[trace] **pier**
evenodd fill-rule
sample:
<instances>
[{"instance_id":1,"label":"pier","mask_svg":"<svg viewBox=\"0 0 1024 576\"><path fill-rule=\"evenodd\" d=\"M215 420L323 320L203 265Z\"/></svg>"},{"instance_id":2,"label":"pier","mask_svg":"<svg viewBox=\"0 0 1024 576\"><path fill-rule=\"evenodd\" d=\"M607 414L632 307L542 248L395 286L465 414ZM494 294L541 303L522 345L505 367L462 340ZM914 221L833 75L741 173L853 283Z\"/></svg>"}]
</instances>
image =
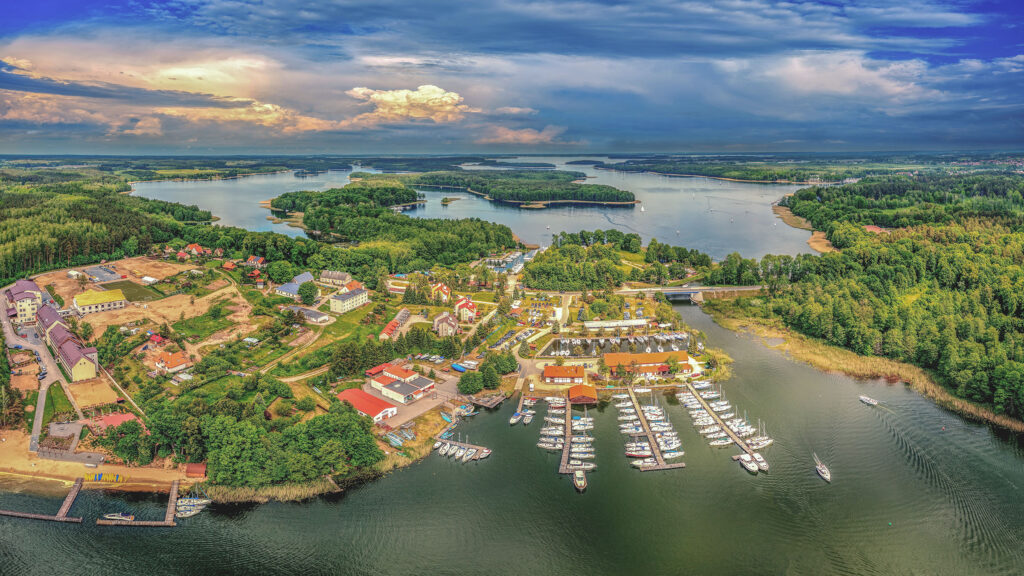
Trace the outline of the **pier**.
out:
<instances>
[{"instance_id":1,"label":"pier","mask_svg":"<svg viewBox=\"0 0 1024 576\"><path fill-rule=\"evenodd\" d=\"M559 469L559 474L573 474L574 470L569 467L568 463L570 459L570 455L572 443L572 404L566 397L565 431L564 442Z\"/></svg>"},{"instance_id":2,"label":"pier","mask_svg":"<svg viewBox=\"0 0 1024 576\"><path fill-rule=\"evenodd\" d=\"M120 520L110 520L102 518L96 520L97 525L108 526L158 527L172 527L176 526L174 519L176 508L176 504L178 497L179 481L175 479L172 483L164 519L163 521Z\"/></svg>"},{"instance_id":3,"label":"pier","mask_svg":"<svg viewBox=\"0 0 1024 576\"><path fill-rule=\"evenodd\" d=\"M676 463L667 463L663 457L655 435L651 430L646 416L644 413L632 387L628 387L627 390L638 416L642 427L648 439L652 454L657 463L655 466L648 466L640 468L641 471L665 470L681 468L685 468L685 463L680 462Z\"/></svg>"},{"instance_id":4,"label":"pier","mask_svg":"<svg viewBox=\"0 0 1024 576\"><path fill-rule=\"evenodd\" d=\"M68 523L82 523L82 517L69 517L67 516L77 497L83 485L83 478L76 479L72 487L58 511L56 515L48 515L4 510L0 510L0 516L4 516L21 518Z\"/></svg>"},{"instance_id":5,"label":"pier","mask_svg":"<svg viewBox=\"0 0 1024 576\"><path fill-rule=\"evenodd\" d=\"M466 401L472 404L483 408L492 409L497 407L505 400L505 396L502 394L493 394L484 397L478 398L470 396L463 396L462 398ZM520 410L521 408L521 401L520 403Z\"/></svg>"},{"instance_id":6,"label":"pier","mask_svg":"<svg viewBox=\"0 0 1024 576\"><path fill-rule=\"evenodd\" d=\"M449 444L455 446L468 449L475 449L476 453L474 455L469 461L475 461L481 459L482 450L486 450L486 448L482 446L474 445L467 443L450 440L440 440Z\"/></svg>"},{"instance_id":7,"label":"pier","mask_svg":"<svg viewBox=\"0 0 1024 576\"><path fill-rule=\"evenodd\" d=\"M700 396L699 391L695 389L691 383L686 383L687 389L691 392L708 414L712 416L717 425L732 439L736 446L746 453L752 455L754 452L739 435L734 432L724 421L717 412L711 409L708 402ZM738 459L738 456L733 459Z\"/></svg>"}]
</instances>

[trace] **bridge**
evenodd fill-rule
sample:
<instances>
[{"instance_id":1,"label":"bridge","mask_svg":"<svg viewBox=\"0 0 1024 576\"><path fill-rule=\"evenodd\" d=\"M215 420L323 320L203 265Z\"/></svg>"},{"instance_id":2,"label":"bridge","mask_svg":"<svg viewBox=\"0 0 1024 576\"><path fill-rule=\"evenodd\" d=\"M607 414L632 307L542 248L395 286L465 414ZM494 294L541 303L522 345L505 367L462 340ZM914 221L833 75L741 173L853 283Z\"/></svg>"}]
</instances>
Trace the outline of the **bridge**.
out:
<instances>
[{"instance_id":1,"label":"bridge","mask_svg":"<svg viewBox=\"0 0 1024 576\"><path fill-rule=\"evenodd\" d=\"M639 296L660 292L670 300L685 300L698 303L709 298L725 298L743 295L754 295L763 291L763 286L757 285L755 286L724 286L660 287L625 289L616 290L616 294Z\"/></svg>"}]
</instances>

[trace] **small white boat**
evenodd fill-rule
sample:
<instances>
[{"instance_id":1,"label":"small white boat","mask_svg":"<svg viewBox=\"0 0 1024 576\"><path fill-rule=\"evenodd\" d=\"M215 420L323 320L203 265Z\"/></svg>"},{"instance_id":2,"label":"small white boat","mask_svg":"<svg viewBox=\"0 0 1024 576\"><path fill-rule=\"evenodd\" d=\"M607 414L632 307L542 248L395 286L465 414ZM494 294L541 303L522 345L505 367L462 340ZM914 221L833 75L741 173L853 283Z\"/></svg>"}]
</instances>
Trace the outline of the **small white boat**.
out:
<instances>
[{"instance_id":1,"label":"small white boat","mask_svg":"<svg viewBox=\"0 0 1024 576\"><path fill-rule=\"evenodd\" d=\"M620 400L629 398L629 396L630 395L623 393L612 394L611 398Z\"/></svg>"},{"instance_id":2,"label":"small white boat","mask_svg":"<svg viewBox=\"0 0 1024 576\"><path fill-rule=\"evenodd\" d=\"M870 397L863 395L859 396L860 401L867 405L872 406L878 406L878 401Z\"/></svg>"},{"instance_id":3,"label":"small white boat","mask_svg":"<svg viewBox=\"0 0 1024 576\"><path fill-rule=\"evenodd\" d=\"M574 486L578 492L582 492L586 490L587 486L587 481L585 473L583 470L575 470L573 476L573 480Z\"/></svg>"},{"instance_id":4,"label":"small white boat","mask_svg":"<svg viewBox=\"0 0 1024 576\"><path fill-rule=\"evenodd\" d=\"M759 468L758 465L749 454L741 454L740 457L740 462L743 467L749 472L755 474L757 473Z\"/></svg>"},{"instance_id":5,"label":"small white boat","mask_svg":"<svg viewBox=\"0 0 1024 576\"><path fill-rule=\"evenodd\" d=\"M568 463L568 467L574 470L592 470L596 468L596 464L592 462L585 462L581 460L576 460L570 459Z\"/></svg>"},{"instance_id":6,"label":"small white boat","mask_svg":"<svg viewBox=\"0 0 1024 576\"><path fill-rule=\"evenodd\" d=\"M819 458L814 453L815 467L817 472L821 478L830 483L831 481L831 473L829 469L825 464L821 462Z\"/></svg>"},{"instance_id":7,"label":"small white boat","mask_svg":"<svg viewBox=\"0 0 1024 576\"><path fill-rule=\"evenodd\" d=\"M646 458L642 459L634 460L631 463L632 466L639 468L643 468L652 467L657 465L657 461L653 458Z\"/></svg>"},{"instance_id":8,"label":"small white boat","mask_svg":"<svg viewBox=\"0 0 1024 576\"><path fill-rule=\"evenodd\" d=\"M514 425L521 421L524 415L521 413L517 411L510 417L509 422L510 425Z\"/></svg>"},{"instance_id":9,"label":"small white boat","mask_svg":"<svg viewBox=\"0 0 1024 576\"><path fill-rule=\"evenodd\" d=\"M111 513L103 515L104 519L118 521L134 521L135 517L133 515L117 512L119 513Z\"/></svg>"},{"instance_id":10,"label":"small white boat","mask_svg":"<svg viewBox=\"0 0 1024 576\"><path fill-rule=\"evenodd\" d=\"M459 447L459 448L456 453L456 459L460 459L464 457L467 451L468 450L464 447Z\"/></svg>"},{"instance_id":11,"label":"small white boat","mask_svg":"<svg viewBox=\"0 0 1024 576\"><path fill-rule=\"evenodd\" d=\"M526 413L523 417L522 422L524 425L528 425L532 422L534 415L535 414L530 413Z\"/></svg>"},{"instance_id":12,"label":"small white boat","mask_svg":"<svg viewBox=\"0 0 1024 576\"><path fill-rule=\"evenodd\" d=\"M758 466L759 470L763 471L767 471L769 469L769 465L763 456L759 452L755 452L751 455L753 459Z\"/></svg>"},{"instance_id":13,"label":"small white boat","mask_svg":"<svg viewBox=\"0 0 1024 576\"><path fill-rule=\"evenodd\" d=\"M681 457L684 455L684 451L678 450L669 450L662 453L663 458L667 460Z\"/></svg>"},{"instance_id":14,"label":"small white boat","mask_svg":"<svg viewBox=\"0 0 1024 576\"><path fill-rule=\"evenodd\" d=\"M484 449L483 448L478 456L478 460L487 458L493 452L489 449L485 448Z\"/></svg>"},{"instance_id":15,"label":"small white boat","mask_svg":"<svg viewBox=\"0 0 1024 576\"><path fill-rule=\"evenodd\" d=\"M444 443L444 444L440 449L438 452L441 456L447 456L449 451L452 447L452 445L448 443Z\"/></svg>"},{"instance_id":16,"label":"small white boat","mask_svg":"<svg viewBox=\"0 0 1024 576\"><path fill-rule=\"evenodd\" d=\"M635 393L642 394L650 393L652 389L645 387L641 387L639 388L635 388L634 391Z\"/></svg>"},{"instance_id":17,"label":"small white boat","mask_svg":"<svg viewBox=\"0 0 1024 576\"><path fill-rule=\"evenodd\" d=\"M723 447L731 445L734 441L730 438L722 438L711 441L708 446L719 447Z\"/></svg>"},{"instance_id":18,"label":"small white boat","mask_svg":"<svg viewBox=\"0 0 1024 576\"><path fill-rule=\"evenodd\" d=\"M477 452L475 448L469 448L466 452L462 459L463 463L467 462L473 459L473 458Z\"/></svg>"},{"instance_id":19,"label":"small white boat","mask_svg":"<svg viewBox=\"0 0 1024 576\"><path fill-rule=\"evenodd\" d=\"M586 436L575 436L571 438L571 444L589 444L593 442L593 438Z\"/></svg>"},{"instance_id":20,"label":"small white boat","mask_svg":"<svg viewBox=\"0 0 1024 576\"><path fill-rule=\"evenodd\" d=\"M438 442L435 442L432 449L435 450L439 449L442 445L442 442L440 441L436 441Z\"/></svg>"}]
</instances>

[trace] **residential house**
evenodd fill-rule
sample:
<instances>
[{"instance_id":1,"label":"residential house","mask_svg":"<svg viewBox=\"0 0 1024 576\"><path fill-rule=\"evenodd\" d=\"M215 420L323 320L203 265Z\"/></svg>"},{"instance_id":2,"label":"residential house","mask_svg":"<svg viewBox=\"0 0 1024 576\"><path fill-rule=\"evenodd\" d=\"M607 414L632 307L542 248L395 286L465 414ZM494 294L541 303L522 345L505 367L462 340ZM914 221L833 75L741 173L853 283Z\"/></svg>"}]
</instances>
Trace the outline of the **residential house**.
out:
<instances>
[{"instance_id":1,"label":"residential house","mask_svg":"<svg viewBox=\"0 0 1024 576\"><path fill-rule=\"evenodd\" d=\"M127 304L127 300L123 293L120 289L99 291L88 290L74 297L72 309L80 315L84 315L92 313L124 308Z\"/></svg>"},{"instance_id":2,"label":"residential house","mask_svg":"<svg viewBox=\"0 0 1024 576\"><path fill-rule=\"evenodd\" d=\"M61 326L66 327L58 311L54 307L46 305L39 308L36 314L37 333L40 334L45 342L50 343L50 335L52 330L57 326Z\"/></svg>"},{"instance_id":3,"label":"residential house","mask_svg":"<svg viewBox=\"0 0 1024 576\"><path fill-rule=\"evenodd\" d=\"M12 286L4 292L7 316L19 323L30 323L35 320L36 312L43 303L44 293L35 282L24 279L18 279ZM50 300L48 293L45 299Z\"/></svg>"},{"instance_id":4,"label":"residential house","mask_svg":"<svg viewBox=\"0 0 1024 576\"><path fill-rule=\"evenodd\" d=\"M450 312L445 311L433 320L433 329L439 336L443 338L457 334L459 331L459 326L457 318Z\"/></svg>"},{"instance_id":5,"label":"residential house","mask_svg":"<svg viewBox=\"0 0 1024 576\"><path fill-rule=\"evenodd\" d=\"M69 375L72 383L97 377L99 370L97 348L85 346L69 329L57 311L52 306L44 306L39 309L36 318L38 330L42 335L44 340L54 351L55 360L60 364Z\"/></svg>"},{"instance_id":6,"label":"residential house","mask_svg":"<svg viewBox=\"0 0 1024 576\"><path fill-rule=\"evenodd\" d=\"M346 313L370 302L369 297L369 293L364 289L359 289L339 294L334 294L329 299L329 304L331 312L342 314Z\"/></svg>"},{"instance_id":7,"label":"residential house","mask_svg":"<svg viewBox=\"0 0 1024 576\"><path fill-rule=\"evenodd\" d=\"M202 255L206 253L207 249L196 243L192 243L187 245L184 251L192 255Z\"/></svg>"},{"instance_id":8,"label":"residential house","mask_svg":"<svg viewBox=\"0 0 1024 576\"><path fill-rule=\"evenodd\" d=\"M349 403L356 411L370 418L376 423L380 421L397 415L397 407L390 403L382 399L376 397L360 389L354 388L344 390L340 393L336 395L340 401Z\"/></svg>"},{"instance_id":9,"label":"residential house","mask_svg":"<svg viewBox=\"0 0 1024 576\"><path fill-rule=\"evenodd\" d=\"M385 327L379 335L379 340L387 340L393 338L396 331L407 321L411 314L407 308L402 308L390 322Z\"/></svg>"},{"instance_id":10,"label":"residential house","mask_svg":"<svg viewBox=\"0 0 1024 576\"><path fill-rule=\"evenodd\" d=\"M435 299L439 299L443 302L448 302L451 295L451 290L445 283L436 283L431 286L431 298Z\"/></svg>"},{"instance_id":11,"label":"residential house","mask_svg":"<svg viewBox=\"0 0 1024 576\"><path fill-rule=\"evenodd\" d=\"M260 256L250 255L246 261L245 260L244 266L253 268L260 269L264 268L267 264L266 259Z\"/></svg>"},{"instance_id":12,"label":"residential house","mask_svg":"<svg viewBox=\"0 0 1024 576\"><path fill-rule=\"evenodd\" d=\"M545 383L558 384L583 384L585 376L584 368L578 365L566 366L549 365L544 367L543 374L543 380Z\"/></svg>"},{"instance_id":13,"label":"residential house","mask_svg":"<svg viewBox=\"0 0 1024 576\"><path fill-rule=\"evenodd\" d=\"M331 286L338 287L343 287L354 279L352 277L348 272L328 270L323 270L320 275L320 283Z\"/></svg>"},{"instance_id":14,"label":"residential house","mask_svg":"<svg viewBox=\"0 0 1024 576\"><path fill-rule=\"evenodd\" d=\"M313 276L308 272L304 272L292 278L291 282L283 284L274 290L277 295L289 297L296 300L300 300L299 290L300 286L307 282L314 282ZM316 289L316 298L320 298L320 291L318 286Z\"/></svg>"},{"instance_id":15,"label":"residential house","mask_svg":"<svg viewBox=\"0 0 1024 576\"><path fill-rule=\"evenodd\" d=\"M190 255L187 253L183 251L177 251L176 256L177 260L182 261L186 261L190 259Z\"/></svg>"},{"instance_id":16,"label":"residential house","mask_svg":"<svg viewBox=\"0 0 1024 576\"><path fill-rule=\"evenodd\" d=\"M218 258L219 258L223 257L224 253L224 249L220 247L218 247L213 250L213 255Z\"/></svg>"},{"instance_id":17,"label":"residential house","mask_svg":"<svg viewBox=\"0 0 1024 576\"><path fill-rule=\"evenodd\" d=\"M460 321L468 323L475 321L478 312L475 304L467 297L463 296L457 300L454 306L455 313Z\"/></svg>"},{"instance_id":18,"label":"residential house","mask_svg":"<svg viewBox=\"0 0 1024 576\"><path fill-rule=\"evenodd\" d=\"M185 353L181 351L173 353L165 351L160 354L155 366L166 373L175 373L186 369L192 365Z\"/></svg>"},{"instance_id":19,"label":"residential house","mask_svg":"<svg viewBox=\"0 0 1024 576\"><path fill-rule=\"evenodd\" d=\"M302 316L306 322L316 324L325 324L329 321L330 317L328 314L309 308L292 305L285 308L287 310L292 311Z\"/></svg>"},{"instance_id":20,"label":"residential house","mask_svg":"<svg viewBox=\"0 0 1024 576\"><path fill-rule=\"evenodd\" d=\"M361 283L355 280L352 280L344 285L344 286L338 290L343 293L353 291L358 289L362 289L365 287Z\"/></svg>"},{"instance_id":21,"label":"residential house","mask_svg":"<svg viewBox=\"0 0 1024 576\"><path fill-rule=\"evenodd\" d=\"M235 270L237 267L233 262L229 261L225 261L221 266L224 270L231 271Z\"/></svg>"}]
</instances>

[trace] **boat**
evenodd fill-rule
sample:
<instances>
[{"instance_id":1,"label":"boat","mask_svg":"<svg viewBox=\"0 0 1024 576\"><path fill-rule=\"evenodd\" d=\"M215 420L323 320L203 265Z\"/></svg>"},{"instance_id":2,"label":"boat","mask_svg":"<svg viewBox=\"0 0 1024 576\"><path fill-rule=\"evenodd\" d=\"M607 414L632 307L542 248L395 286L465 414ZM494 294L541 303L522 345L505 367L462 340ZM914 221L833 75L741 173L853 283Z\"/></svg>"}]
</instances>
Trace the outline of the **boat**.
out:
<instances>
[{"instance_id":1,"label":"boat","mask_svg":"<svg viewBox=\"0 0 1024 576\"><path fill-rule=\"evenodd\" d=\"M864 395L860 395L859 398L861 402L867 405L872 406L878 406L878 401L870 397Z\"/></svg>"},{"instance_id":2,"label":"boat","mask_svg":"<svg viewBox=\"0 0 1024 576\"><path fill-rule=\"evenodd\" d=\"M109 513L104 515L103 518L108 520L119 521L134 521L135 517L136 516L119 512L117 513Z\"/></svg>"},{"instance_id":3,"label":"boat","mask_svg":"<svg viewBox=\"0 0 1024 576\"><path fill-rule=\"evenodd\" d=\"M570 452L570 458L583 460L586 459L594 459L596 454L590 453Z\"/></svg>"},{"instance_id":4,"label":"boat","mask_svg":"<svg viewBox=\"0 0 1024 576\"><path fill-rule=\"evenodd\" d=\"M440 441L436 441L431 449L436 450L438 449L442 446L442 442Z\"/></svg>"},{"instance_id":5,"label":"boat","mask_svg":"<svg viewBox=\"0 0 1024 576\"><path fill-rule=\"evenodd\" d=\"M628 399L630 395L623 393L612 394L611 398L619 400Z\"/></svg>"},{"instance_id":6,"label":"boat","mask_svg":"<svg viewBox=\"0 0 1024 576\"><path fill-rule=\"evenodd\" d=\"M188 506L186 507L178 508L175 513L175 518L189 518L194 516L200 513L206 506Z\"/></svg>"},{"instance_id":7,"label":"boat","mask_svg":"<svg viewBox=\"0 0 1024 576\"><path fill-rule=\"evenodd\" d=\"M212 500L208 498L194 497L188 497L178 498L176 502L176 508L197 507L195 506L204 507L212 503Z\"/></svg>"},{"instance_id":8,"label":"boat","mask_svg":"<svg viewBox=\"0 0 1024 576\"><path fill-rule=\"evenodd\" d=\"M442 411L441 414L442 418L447 422L451 423L452 421L452 416L446 412Z\"/></svg>"},{"instance_id":9,"label":"boat","mask_svg":"<svg viewBox=\"0 0 1024 576\"><path fill-rule=\"evenodd\" d=\"M593 438L586 436L575 436L571 438L571 444L588 444L592 442Z\"/></svg>"},{"instance_id":10,"label":"boat","mask_svg":"<svg viewBox=\"0 0 1024 576\"><path fill-rule=\"evenodd\" d=\"M532 421L534 416L534 414L530 413L526 413L523 417L521 422L525 425L529 425Z\"/></svg>"},{"instance_id":11,"label":"boat","mask_svg":"<svg viewBox=\"0 0 1024 576\"><path fill-rule=\"evenodd\" d=\"M684 451L678 450L670 450L662 453L662 457L667 460L681 457L684 455Z\"/></svg>"},{"instance_id":12,"label":"boat","mask_svg":"<svg viewBox=\"0 0 1024 576\"><path fill-rule=\"evenodd\" d=\"M575 470L592 470L596 468L596 464L592 462L586 462L579 460L570 459L568 463L568 467Z\"/></svg>"},{"instance_id":13,"label":"boat","mask_svg":"<svg viewBox=\"0 0 1024 576\"><path fill-rule=\"evenodd\" d=\"M510 417L509 422L510 425L514 425L518 423L523 418L523 414L517 411Z\"/></svg>"},{"instance_id":14,"label":"boat","mask_svg":"<svg viewBox=\"0 0 1024 576\"><path fill-rule=\"evenodd\" d=\"M465 454L462 458L462 462L466 462L470 461L474 457L477 452L477 450L473 448L471 448L467 450Z\"/></svg>"},{"instance_id":15,"label":"boat","mask_svg":"<svg viewBox=\"0 0 1024 576\"><path fill-rule=\"evenodd\" d=\"M480 452L478 456L478 460L487 458L492 452L490 449L484 448L480 451Z\"/></svg>"},{"instance_id":16,"label":"boat","mask_svg":"<svg viewBox=\"0 0 1024 576\"><path fill-rule=\"evenodd\" d=\"M586 490L587 486L587 481L585 473L583 470L575 470L573 476L573 484L577 491L582 492Z\"/></svg>"},{"instance_id":17,"label":"boat","mask_svg":"<svg viewBox=\"0 0 1024 576\"><path fill-rule=\"evenodd\" d=\"M552 450L562 450L564 445L559 443L549 442L538 442L536 446L543 449Z\"/></svg>"},{"instance_id":18,"label":"boat","mask_svg":"<svg viewBox=\"0 0 1024 576\"><path fill-rule=\"evenodd\" d=\"M723 447L731 445L734 441L730 438L722 438L711 441L708 446L717 447Z\"/></svg>"},{"instance_id":19,"label":"boat","mask_svg":"<svg viewBox=\"0 0 1024 576\"><path fill-rule=\"evenodd\" d=\"M830 483L831 481L831 473L828 467L814 454L815 465L816 471L823 480Z\"/></svg>"},{"instance_id":20,"label":"boat","mask_svg":"<svg viewBox=\"0 0 1024 576\"><path fill-rule=\"evenodd\" d=\"M763 456L757 452L752 453L752 457L758 466L761 471L768 471L769 467L767 462Z\"/></svg>"},{"instance_id":21,"label":"boat","mask_svg":"<svg viewBox=\"0 0 1024 576\"><path fill-rule=\"evenodd\" d=\"M739 461L744 468L749 472L756 474L759 468L757 463L754 460L749 454L742 454Z\"/></svg>"},{"instance_id":22,"label":"boat","mask_svg":"<svg viewBox=\"0 0 1024 576\"><path fill-rule=\"evenodd\" d=\"M455 455L456 459L460 459L463 458L466 453L467 449L464 447L459 447Z\"/></svg>"},{"instance_id":23,"label":"boat","mask_svg":"<svg viewBox=\"0 0 1024 576\"><path fill-rule=\"evenodd\" d=\"M643 468L652 467L657 465L657 461L653 458L645 458L631 461L631 465L638 468Z\"/></svg>"},{"instance_id":24,"label":"boat","mask_svg":"<svg viewBox=\"0 0 1024 576\"><path fill-rule=\"evenodd\" d=\"M634 391L635 393L642 394L650 393L652 389L644 387L640 387L642 388L635 388Z\"/></svg>"}]
</instances>

